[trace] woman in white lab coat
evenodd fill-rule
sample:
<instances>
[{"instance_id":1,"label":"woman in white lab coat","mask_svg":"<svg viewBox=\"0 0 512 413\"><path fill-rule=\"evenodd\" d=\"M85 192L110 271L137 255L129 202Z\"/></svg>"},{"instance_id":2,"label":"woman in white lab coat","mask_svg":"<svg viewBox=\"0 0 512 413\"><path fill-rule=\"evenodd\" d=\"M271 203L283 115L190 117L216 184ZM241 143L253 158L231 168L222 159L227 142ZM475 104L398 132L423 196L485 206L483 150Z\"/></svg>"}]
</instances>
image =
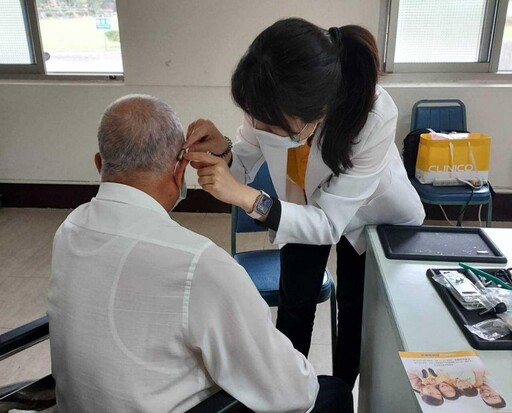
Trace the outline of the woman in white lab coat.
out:
<instances>
[{"instance_id":1,"label":"woman in white lab coat","mask_svg":"<svg viewBox=\"0 0 512 413\"><path fill-rule=\"evenodd\" d=\"M281 249L281 282L277 326L302 353L308 355L317 300L331 245L337 245L337 295L339 307L338 334L334 373L352 387L359 371L359 363L365 248L364 226L368 224L422 224L424 217L423 207L408 179L394 141L398 110L388 93L378 85L379 61L375 40L367 30L357 26L335 27L325 30L301 19L285 19L275 23L258 35L240 61L232 77L232 96L245 113L243 124L238 130L235 144L221 134L211 121L199 119L189 125L186 146L190 151L185 155L198 169L198 180L203 189L221 200L241 207L260 224L270 229L273 243L285 244ZM267 162L278 200L245 185L251 182L263 161Z\"/></svg>"}]
</instances>

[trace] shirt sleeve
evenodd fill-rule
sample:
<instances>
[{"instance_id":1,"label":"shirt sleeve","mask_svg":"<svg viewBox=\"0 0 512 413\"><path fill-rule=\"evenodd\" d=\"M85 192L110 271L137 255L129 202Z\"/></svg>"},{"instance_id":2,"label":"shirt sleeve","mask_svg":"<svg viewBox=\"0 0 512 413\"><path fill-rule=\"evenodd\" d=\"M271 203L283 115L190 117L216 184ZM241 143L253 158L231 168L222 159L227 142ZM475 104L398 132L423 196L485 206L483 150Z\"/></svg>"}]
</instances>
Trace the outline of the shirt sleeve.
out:
<instances>
[{"instance_id":1,"label":"shirt sleeve","mask_svg":"<svg viewBox=\"0 0 512 413\"><path fill-rule=\"evenodd\" d=\"M191 286L189 306L189 344L200 353L205 366L212 379L222 388L253 411L273 413L286 412L306 412L313 408L319 387L315 371L312 366L303 355L294 349L290 341L274 327L271 318L270 309L261 297L245 270L234 261L225 251L214 245L204 251L197 264Z\"/></svg>"},{"instance_id":2,"label":"shirt sleeve","mask_svg":"<svg viewBox=\"0 0 512 413\"><path fill-rule=\"evenodd\" d=\"M349 223L357 212L375 193L383 175L387 170L389 162L388 154L394 142L397 117L397 113L393 112L390 117L382 118L371 112L367 123L359 135L359 141L354 145L352 159L353 167L338 176L333 176L313 193L307 205L298 205L293 203L281 201L281 216L279 226L272 241L277 244L294 243L302 243L323 245L337 243L340 239Z\"/></svg>"}]
</instances>

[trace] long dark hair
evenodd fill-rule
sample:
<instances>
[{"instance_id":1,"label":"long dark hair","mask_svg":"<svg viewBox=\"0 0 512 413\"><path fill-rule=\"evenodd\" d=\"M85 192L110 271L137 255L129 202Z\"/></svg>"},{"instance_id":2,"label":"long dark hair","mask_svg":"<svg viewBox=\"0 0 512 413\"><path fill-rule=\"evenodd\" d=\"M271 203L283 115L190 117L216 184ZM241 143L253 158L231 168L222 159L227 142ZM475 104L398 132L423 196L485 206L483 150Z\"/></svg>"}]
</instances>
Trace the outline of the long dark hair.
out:
<instances>
[{"instance_id":1,"label":"long dark hair","mask_svg":"<svg viewBox=\"0 0 512 413\"><path fill-rule=\"evenodd\" d=\"M231 85L234 101L249 115L265 123L282 128L288 132L293 133L284 115L297 117L308 123L325 116L324 125L319 143L322 150L322 157L327 166L337 175L353 166L351 160L351 147L366 121L375 99L375 90L379 73L379 62L378 51L374 37L369 31L359 26L351 25L325 30L300 18L290 18L276 22L258 35L238 64L232 76Z\"/></svg>"}]
</instances>

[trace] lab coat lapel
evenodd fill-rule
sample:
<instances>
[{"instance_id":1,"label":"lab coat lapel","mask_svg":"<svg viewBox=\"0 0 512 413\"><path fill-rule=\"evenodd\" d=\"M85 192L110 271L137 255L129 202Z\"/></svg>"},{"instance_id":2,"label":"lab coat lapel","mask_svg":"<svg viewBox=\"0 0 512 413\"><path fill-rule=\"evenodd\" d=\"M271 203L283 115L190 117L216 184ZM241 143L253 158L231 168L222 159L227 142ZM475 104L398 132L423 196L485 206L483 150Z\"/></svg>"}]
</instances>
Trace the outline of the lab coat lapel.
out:
<instances>
[{"instance_id":1,"label":"lab coat lapel","mask_svg":"<svg viewBox=\"0 0 512 413\"><path fill-rule=\"evenodd\" d=\"M312 143L308 160L306 175L305 186L307 199L309 199L313 193L321 183L333 173L324 162L322 158L321 149L318 145L319 132L312 141Z\"/></svg>"},{"instance_id":2,"label":"lab coat lapel","mask_svg":"<svg viewBox=\"0 0 512 413\"><path fill-rule=\"evenodd\" d=\"M266 145L260 145L261 149L265 159L267 162L270 174L278 197L282 199L286 199L286 188L287 148L273 147Z\"/></svg>"}]
</instances>

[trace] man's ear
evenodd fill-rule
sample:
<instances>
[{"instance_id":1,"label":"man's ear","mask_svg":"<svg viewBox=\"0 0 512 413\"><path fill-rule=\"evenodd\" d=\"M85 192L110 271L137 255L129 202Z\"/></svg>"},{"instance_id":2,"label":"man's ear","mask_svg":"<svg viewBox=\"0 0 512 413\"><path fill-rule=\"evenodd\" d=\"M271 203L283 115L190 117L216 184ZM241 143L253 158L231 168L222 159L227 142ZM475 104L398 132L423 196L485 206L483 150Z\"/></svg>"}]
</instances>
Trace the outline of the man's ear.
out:
<instances>
[{"instance_id":1,"label":"man's ear","mask_svg":"<svg viewBox=\"0 0 512 413\"><path fill-rule=\"evenodd\" d=\"M98 172L101 176L102 160L100 153L98 153L100 152L96 153L94 158L96 167L98 171Z\"/></svg>"},{"instance_id":2,"label":"man's ear","mask_svg":"<svg viewBox=\"0 0 512 413\"><path fill-rule=\"evenodd\" d=\"M181 187L183 180L185 171L187 166L188 166L189 162L188 160L182 159L177 163L174 175L175 181L179 188L180 187Z\"/></svg>"}]
</instances>

